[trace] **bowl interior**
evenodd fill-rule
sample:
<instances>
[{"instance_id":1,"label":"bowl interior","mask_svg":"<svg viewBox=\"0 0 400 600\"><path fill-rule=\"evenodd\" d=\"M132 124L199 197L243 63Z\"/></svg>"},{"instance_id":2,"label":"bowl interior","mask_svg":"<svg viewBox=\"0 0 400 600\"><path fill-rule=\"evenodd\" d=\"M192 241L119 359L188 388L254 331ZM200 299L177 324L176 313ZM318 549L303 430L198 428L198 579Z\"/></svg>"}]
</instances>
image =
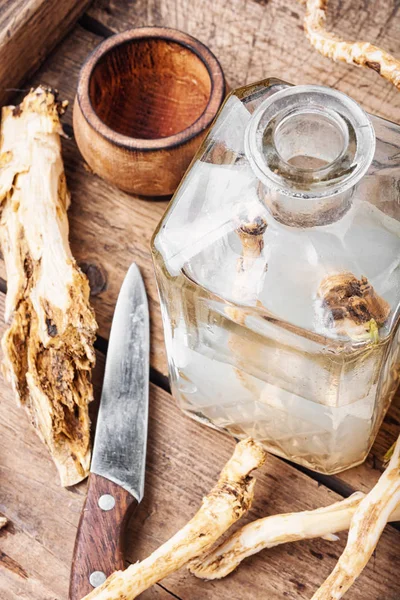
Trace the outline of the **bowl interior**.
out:
<instances>
[{"instance_id":1,"label":"bowl interior","mask_svg":"<svg viewBox=\"0 0 400 600\"><path fill-rule=\"evenodd\" d=\"M121 134L140 139L155 139L171 136L184 130L190 126L202 115L208 103L212 87L210 75L205 64L190 48L170 40L158 38L145 38L128 41L112 48L101 58L92 71L89 84L89 95L92 106L97 115L108 127Z\"/></svg>"}]
</instances>

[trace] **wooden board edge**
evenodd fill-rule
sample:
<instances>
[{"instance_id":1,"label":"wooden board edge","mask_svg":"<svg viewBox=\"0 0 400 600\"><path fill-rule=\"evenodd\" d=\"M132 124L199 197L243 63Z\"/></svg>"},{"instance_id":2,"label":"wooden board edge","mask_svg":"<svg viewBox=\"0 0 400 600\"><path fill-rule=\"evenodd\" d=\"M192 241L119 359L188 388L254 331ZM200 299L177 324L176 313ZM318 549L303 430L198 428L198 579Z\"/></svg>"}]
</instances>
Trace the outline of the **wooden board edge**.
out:
<instances>
[{"instance_id":1,"label":"wooden board edge","mask_svg":"<svg viewBox=\"0 0 400 600\"><path fill-rule=\"evenodd\" d=\"M90 4L90 0L65 0L61 3L57 0L41 0L40 3L29 0L20 12L17 7L8 22L4 23L0 35L0 105L10 101L16 89L24 83L39 67L58 42L65 36Z\"/></svg>"}]
</instances>

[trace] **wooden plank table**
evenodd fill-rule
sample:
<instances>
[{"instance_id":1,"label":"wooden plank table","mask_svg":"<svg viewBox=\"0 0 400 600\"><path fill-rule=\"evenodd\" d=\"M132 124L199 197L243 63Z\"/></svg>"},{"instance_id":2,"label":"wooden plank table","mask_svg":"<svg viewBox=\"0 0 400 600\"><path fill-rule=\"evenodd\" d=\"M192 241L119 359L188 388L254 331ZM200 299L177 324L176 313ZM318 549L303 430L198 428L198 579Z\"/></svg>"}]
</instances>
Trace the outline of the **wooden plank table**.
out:
<instances>
[{"instance_id":1,"label":"wooden plank table","mask_svg":"<svg viewBox=\"0 0 400 600\"><path fill-rule=\"evenodd\" d=\"M70 236L73 253L91 275L92 299L99 324L98 361L94 376L97 397L100 389L111 319L120 284L130 263L136 260L144 276L151 306L152 332L150 421L145 499L129 527L127 558L130 562L143 558L191 518L204 493L209 490L233 448L232 440L181 415L169 393L160 312L149 248L151 236L166 207L166 201L148 201L126 195L87 171L73 139L70 112L65 117L65 129L71 138L62 142L68 180L73 199L70 215ZM96 0L72 32L48 58L29 84L44 82L60 89L61 96L73 101L79 69L87 54L105 37L135 25L164 25L188 31L210 46L220 60L231 87L269 76L278 76L294 83L319 83L333 86L353 96L365 109L395 121L400 119L400 93L372 72L335 64L318 55L308 44L302 30L304 7L293 0L217 0L198 2L187 0ZM85 482L72 489L60 489L54 466L23 413L16 407L10 388L0 382L0 510L11 522L0 534L0 600L66 600L73 543L86 488ZM281 546L248 559L236 573L219 582L200 582L183 569L146 592L141 598L164 600L193 600L308 599L331 570L346 543L344 533L338 543L319 540ZM256 500L246 521L273 513L307 509L330 503L357 490L369 490L382 472L382 456L398 434L400 423L400 398L398 394L365 465L333 477L316 475L271 455L259 476ZM338 33L365 38L400 56L400 2L396 0L331 0L329 23ZM400 530L391 525L387 527L371 562L346 597L350 600L400 600ZM4 308L5 267L0 261L0 313Z\"/></svg>"}]
</instances>

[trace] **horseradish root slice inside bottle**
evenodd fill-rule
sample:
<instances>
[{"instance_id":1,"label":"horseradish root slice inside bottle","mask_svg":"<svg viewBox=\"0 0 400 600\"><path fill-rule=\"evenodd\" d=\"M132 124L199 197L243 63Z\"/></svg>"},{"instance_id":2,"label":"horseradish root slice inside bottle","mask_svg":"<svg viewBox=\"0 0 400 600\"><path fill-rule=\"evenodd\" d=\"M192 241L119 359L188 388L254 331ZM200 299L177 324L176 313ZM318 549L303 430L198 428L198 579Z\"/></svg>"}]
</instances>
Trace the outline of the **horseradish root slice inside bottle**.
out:
<instances>
[{"instance_id":1,"label":"horseradish root slice inside bottle","mask_svg":"<svg viewBox=\"0 0 400 600\"><path fill-rule=\"evenodd\" d=\"M231 92L153 238L153 253L161 299L171 383L178 405L191 417L238 437L253 436L272 452L321 472L335 473L364 461L396 389L400 361L398 323L400 300L400 205L399 201L400 127L364 112L353 100L337 91L317 86L291 86L272 78Z\"/></svg>"}]
</instances>

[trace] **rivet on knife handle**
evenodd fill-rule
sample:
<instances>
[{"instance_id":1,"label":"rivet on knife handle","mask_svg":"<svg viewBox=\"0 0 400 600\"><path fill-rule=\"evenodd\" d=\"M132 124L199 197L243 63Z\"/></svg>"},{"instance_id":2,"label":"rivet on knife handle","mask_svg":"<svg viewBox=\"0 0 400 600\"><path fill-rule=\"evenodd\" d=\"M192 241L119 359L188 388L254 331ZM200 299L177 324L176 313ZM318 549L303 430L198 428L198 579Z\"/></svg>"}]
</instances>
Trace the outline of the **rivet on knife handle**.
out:
<instances>
[{"instance_id":1,"label":"rivet on knife handle","mask_svg":"<svg viewBox=\"0 0 400 600\"><path fill-rule=\"evenodd\" d=\"M137 505L137 501L131 494L121 487L101 476L91 473L89 480L88 494L79 525L75 545L70 582L69 600L80 600L94 588L102 584L107 577L115 570L124 569L123 548L124 534L127 521L132 511Z\"/></svg>"}]
</instances>

